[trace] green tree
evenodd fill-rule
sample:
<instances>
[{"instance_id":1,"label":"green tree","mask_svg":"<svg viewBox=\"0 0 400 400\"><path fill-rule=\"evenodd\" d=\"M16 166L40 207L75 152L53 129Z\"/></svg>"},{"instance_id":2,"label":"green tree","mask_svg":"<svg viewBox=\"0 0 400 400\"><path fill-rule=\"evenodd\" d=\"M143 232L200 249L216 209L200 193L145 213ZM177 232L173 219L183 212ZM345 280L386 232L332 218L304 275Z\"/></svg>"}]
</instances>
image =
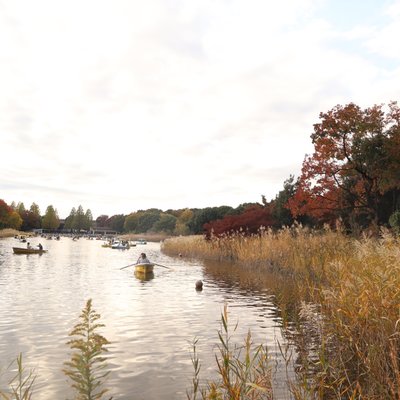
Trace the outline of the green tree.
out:
<instances>
[{"instance_id":1,"label":"green tree","mask_svg":"<svg viewBox=\"0 0 400 400\"><path fill-rule=\"evenodd\" d=\"M50 230L56 230L59 226L60 223L57 211L52 205L49 205L46 210L46 212L43 218L42 223L42 228Z\"/></svg>"},{"instance_id":2,"label":"green tree","mask_svg":"<svg viewBox=\"0 0 400 400\"><path fill-rule=\"evenodd\" d=\"M79 205L76 211L76 213L73 221L72 228L77 231L84 230L86 225L86 220L84 211L82 206L80 205Z\"/></svg>"},{"instance_id":3,"label":"green tree","mask_svg":"<svg viewBox=\"0 0 400 400\"><path fill-rule=\"evenodd\" d=\"M125 216L122 214L118 214L120 215L114 215L108 219L107 224L111 229L116 231L117 232L122 232L124 227L125 220Z\"/></svg>"},{"instance_id":4,"label":"green tree","mask_svg":"<svg viewBox=\"0 0 400 400\"><path fill-rule=\"evenodd\" d=\"M16 210L20 215L21 216L23 215L26 210L23 202L19 202L17 206Z\"/></svg>"},{"instance_id":5,"label":"green tree","mask_svg":"<svg viewBox=\"0 0 400 400\"><path fill-rule=\"evenodd\" d=\"M84 229L88 231L91 227L93 222L93 218L92 213L90 209L87 209L85 213L85 224Z\"/></svg>"},{"instance_id":6,"label":"green tree","mask_svg":"<svg viewBox=\"0 0 400 400\"><path fill-rule=\"evenodd\" d=\"M73 227L74 219L76 215L76 211L75 207L73 207L68 217L67 217L65 221L64 228L69 230L73 229Z\"/></svg>"},{"instance_id":7,"label":"green tree","mask_svg":"<svg viewBox=\"0 0 400 400\"><path fill-rule=\"evenodd\" d=\"M275 222L275 227L279 228L283 226L291 226L294 221L293 217L287 205L290 198L294 196L296 189L296 182L293 174L287 180L285 180L283 186L285 187L278 194L272 202L272 215Z\"/></svg>"},{"instance_id":8,"label":"green tree","mask_svg":"<svg viewBox=\"0 0 400 400\"><path fill-rule=\"evenodd\" d=\"M125 219L124 224L124 228L122 229L126 232L135 232L138 225L139 220L140 216L140 213L136 212L129 214Z\"/></svg>"},{"instance_id":9,"label":"green tree","mask_svg":"<svg viewBox=\"0 0 400 400\"><path fill-rule=\"evenodd\" d=\"M154 231L159 232L166 232L164 233L172 234L175 229L176 226L177 218L171 214L163 213L162 215L161 213L159 220L154 223L153 227Z\"/></svg>"},{"instance_id":10,"label":"green tree","mask_svg":"<svg viewBox=\"0 0 400 400\"><path fill-rule=\"evenodd\" d=\"M400 234L400 210L397 210L391 215L389 219L389 223L393 230L398 234Z\"/></svg>"},{"instance_id":11,"label":"green tree","mask_svg":"<svg viewBox=\"0 0 400 400\"><path fill-rule=\"evenodd\" d=\"M153 227L153 226L160 218L162 211L158 209L149 209L147 210L142 212L139 218L138 224L136 230L139 233L144 233L150 231Z\"/></svg>"}]
</instances>

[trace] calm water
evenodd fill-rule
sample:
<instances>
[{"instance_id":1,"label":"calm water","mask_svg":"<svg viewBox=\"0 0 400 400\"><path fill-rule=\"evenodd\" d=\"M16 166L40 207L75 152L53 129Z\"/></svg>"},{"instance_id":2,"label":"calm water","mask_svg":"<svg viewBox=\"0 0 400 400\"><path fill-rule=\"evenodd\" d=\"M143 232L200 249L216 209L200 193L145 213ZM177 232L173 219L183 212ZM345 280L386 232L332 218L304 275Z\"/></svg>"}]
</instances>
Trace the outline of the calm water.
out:
<instances>
[{"instance_id":1,"label":"calm water","mask_svg":"<svg viewBox=\"0 0 400 400\"><path fill-rule=\"evenodd\" d=\"M69 359L68 334L78 321L79 314L89 298L93 300L93 308L101 314L101 322L107 326L100 332L112 343L109 347L108 364L111 373L106 384L115 399L185 399L193 373L190 357L194 338L198 339L198 350L202 365L201 375L204 379L215 375L214 349L217 343L221 312L227 303L231 324L239 323L235 336L238 343L242 343L247 330L251 329L254 343L267 345L277 370L275 381L275 399L290 399L285 389L285 376L276 341L283 342L276 310L269 290L235 278L235 270L221 272L216 265L168 257L160 252L160 244L154 243L133 247L129 250L117 250L101 247L102 241L82 239L77 241L64 237L59 241L36 238L29 241L35 246L40 241L49 252L42 255L14 255L11 246L26 246L13 238L0 240L0 369L5 368L19 353L23 354L25 367L34 368L37 377L34 399L64 399L73 397L68 381L61 371L64 362ZM135 277L132 268L119 269L134 262L143 250L152 261L174 268L171 270L156 266L153 278L144 282ZM195 291L195 281L203 279L204 287L202 292ZM3 377L0 381L0 389L6 386Z\"/></svg>"}]
</instances>

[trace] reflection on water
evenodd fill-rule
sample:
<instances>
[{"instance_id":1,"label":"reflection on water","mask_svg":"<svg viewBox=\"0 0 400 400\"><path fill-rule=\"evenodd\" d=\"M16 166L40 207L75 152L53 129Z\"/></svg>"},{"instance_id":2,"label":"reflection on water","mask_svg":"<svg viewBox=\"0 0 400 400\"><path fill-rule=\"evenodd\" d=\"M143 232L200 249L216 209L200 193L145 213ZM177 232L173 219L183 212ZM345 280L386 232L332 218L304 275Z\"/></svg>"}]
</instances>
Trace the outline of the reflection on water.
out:
<instances>
[{"instance_id":1,"label":"reflection on water","mask_svg":"<svg viewBox=\"0 0 400 400\"><path fill-rule=\"evenodd\" d=\"M67 380L62 373L63 363L69 359L68 334L77 322L81 311L90 297L93 302L93 308L101 314L101 322L106 325L101 333L110 341L108 363L111 372L107 384L114 399L186 399L186 389L190 388L193 375L191 353L193 340L198 339L197 349L202 363L201 377L205 378L216 377L214 351L217 344L221 313L226 303L232 324L239 323L235 336L241 344L250 327L254 343L267 345L278 371L275 384L277 399L290 398L285 389L285 377L282 367L283 363L277 343L283 343L280 326L281 319L275 303L277 285L256 270L239 269L227 264L205 263L169 257L161 253L159 243L147 243L146 253L150 260L173 268L169 269L155 267L153 275L139 276L131 268L119 269L136 261L144 246L124 251L101 247L101 242L92 240L63 238L59 241L41 241L49 252L42 255L13 255L14 238L0 240L0 367L4 367L21 352L28 368L34 368L37 375L35 386L36 397L42 400L72 397ZM195 291L195 284L200 279L204 283L202 291ZM33 246L39 243L38 238L30 240Z\"/></svg>"}]
</instances>

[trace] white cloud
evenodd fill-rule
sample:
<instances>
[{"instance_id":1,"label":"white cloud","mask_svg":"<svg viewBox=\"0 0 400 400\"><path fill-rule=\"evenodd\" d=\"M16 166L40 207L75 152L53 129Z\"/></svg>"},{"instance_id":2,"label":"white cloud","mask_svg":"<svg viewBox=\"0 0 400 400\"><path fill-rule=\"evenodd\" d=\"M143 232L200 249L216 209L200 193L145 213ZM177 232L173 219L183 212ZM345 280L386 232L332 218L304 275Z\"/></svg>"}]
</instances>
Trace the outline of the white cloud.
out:
<instances>
[{"instance_id":1,"label":"white cloud","mask_svg":"<svg viewBox=\"0 0 400 400\"><path fill-rule=\"evenodd\" d=\"M289 174L299 174L304 155L312 150L309 136L320 112L353 101L363 106L395 100L400 88L397 37L400 2L383 3L378 13L387 23L368 24L356 19L349 30L339 26L324 11L324 5L337 6L333 0L288 0L277 2L232 0L210 1L149 0L145 2L122 0L52 2L48 0L0 2L0 135L2 145L0 195L7 201L37 202L43 210L52 203L63 217L79 204L92 209L94 215L124 213L140 208L171 208L200 207L258 201L262 193L273 199Z\"/></svg>"}]
</instances>

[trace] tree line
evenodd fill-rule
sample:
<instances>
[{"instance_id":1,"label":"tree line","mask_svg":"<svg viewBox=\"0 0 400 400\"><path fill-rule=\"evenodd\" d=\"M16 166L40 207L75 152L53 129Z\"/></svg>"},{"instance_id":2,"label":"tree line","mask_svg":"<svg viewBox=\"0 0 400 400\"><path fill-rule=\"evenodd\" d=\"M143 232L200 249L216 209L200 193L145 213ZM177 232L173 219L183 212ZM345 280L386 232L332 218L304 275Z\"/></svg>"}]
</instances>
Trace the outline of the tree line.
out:
<instances>
[{"instance_id":1,"label":"tree line","mask_svg":"<svg viewBox=\"0 0 400 400\"><path fill-rule=\"evenodd\" d=\"M109 228L118 232L132 232L136 233L159 232L176 235L197 234L201 233L221 235L232 232L257 233L260 228L278 228L291 225L296 221L316 228L328 224L334 226L339 221L348 231L359 232L367 228L385 225L400 231L400 109L395 101L386 105L374 105L363 110L353 102L344 106L338 105L332 109L319 115L320 121L315 124L311 137L315 152L305 156L300 175L297 179L292 174L283 184L283 189L269 202L263 195L260 202L242 204L235 208L229 206L209 207L201 209L191 208L164 211L155 208L133 212L127 215L119 214L111 216L100 215L95 221L97 227ZM45 215L41 217L38 206L34 203L26 211L22 203L8 205L0 199L0 228L9 227L25 230L36 228L55 229L59 224L57 210L52 206L47 207ZM72 209L65 222L65 229L88 230L93 223L92 213L80 207Z\"/></svg>"}]
</instances>

